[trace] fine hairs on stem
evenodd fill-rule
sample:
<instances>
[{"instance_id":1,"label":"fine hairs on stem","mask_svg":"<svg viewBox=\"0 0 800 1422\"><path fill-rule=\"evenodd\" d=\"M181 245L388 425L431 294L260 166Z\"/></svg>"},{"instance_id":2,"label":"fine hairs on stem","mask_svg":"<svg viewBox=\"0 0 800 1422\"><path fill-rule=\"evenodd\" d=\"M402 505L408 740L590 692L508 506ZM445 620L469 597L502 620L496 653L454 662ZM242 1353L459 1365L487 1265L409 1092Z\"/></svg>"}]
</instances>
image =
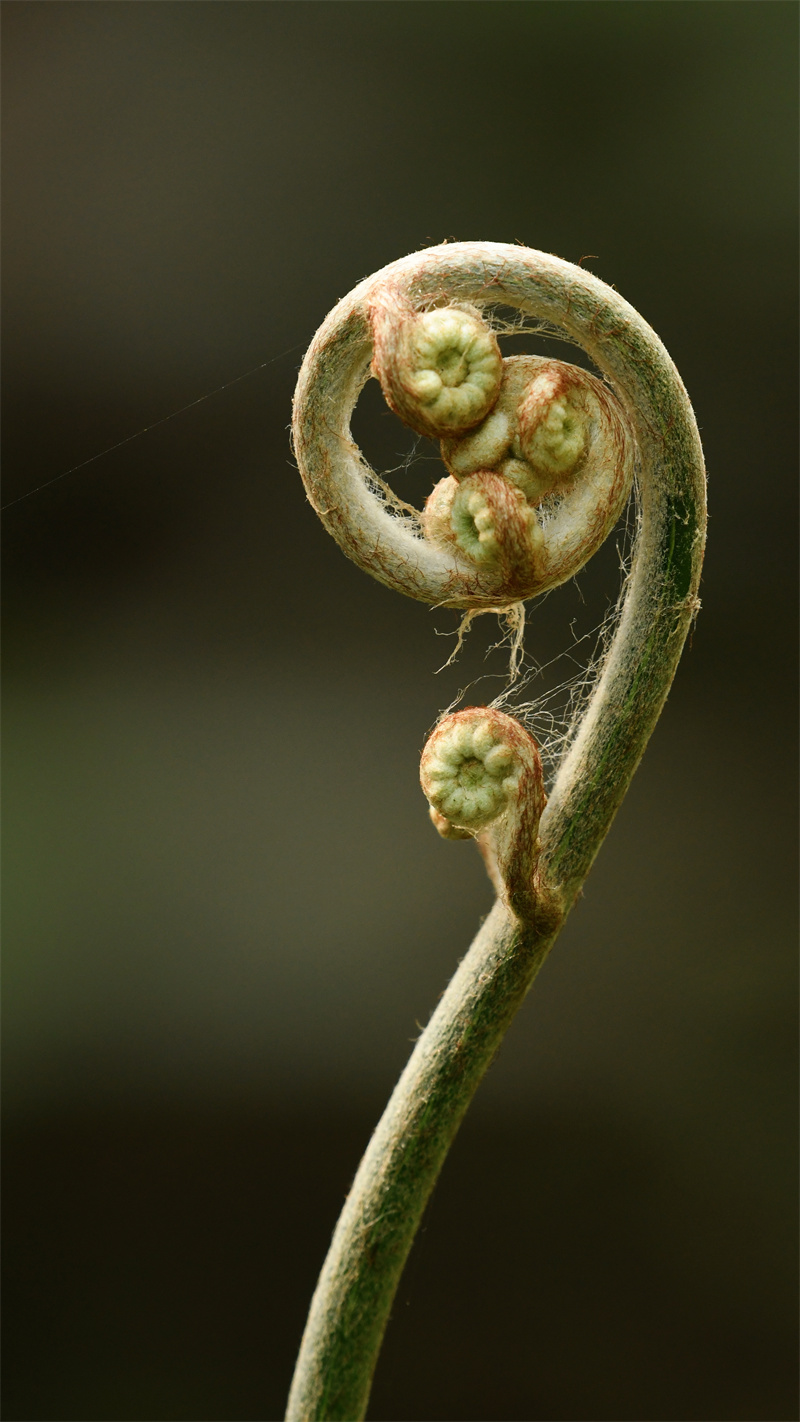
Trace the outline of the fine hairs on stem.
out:
<instances>
[{"instance_id":1,"label":"fine hairs on stem","mask_svg":"<svg viewBox=\"0 0 800 1422\"><path fill-rule=\"evenodd\" d=\"M553 943L607 833L663 706L697 603L705 534L705 472L696 421L678 372L656 334L617 292L581 268L533 249L497 243L472 242L439 245L397 261L361 283L334 308L315 336L300 370L292 427L297 460L311 503L344 552L377 580L411 597L472 612L508 610L573 576L594 553L620 517L635 471L642 505L636 540L615 632L598 666L591 694L569 733L546 804L539 745L509 709L468 707L440 719L422 752L421 781L434 826L448 840L476 839L498 897L416 1046L369 1144L340 1217L311 1305L288 1403L288 1422L364 1418L374 1370L399 1278L431 1191L468 1104ZM369 375L378 378L390 408L417 432L439 440L445 472L420 515L409 509L367 465L352 438L349 419ZM599 375L535 356L503 358L490 318L495 305L548 324L587 353Z\"/></svg>"}]
</instances>

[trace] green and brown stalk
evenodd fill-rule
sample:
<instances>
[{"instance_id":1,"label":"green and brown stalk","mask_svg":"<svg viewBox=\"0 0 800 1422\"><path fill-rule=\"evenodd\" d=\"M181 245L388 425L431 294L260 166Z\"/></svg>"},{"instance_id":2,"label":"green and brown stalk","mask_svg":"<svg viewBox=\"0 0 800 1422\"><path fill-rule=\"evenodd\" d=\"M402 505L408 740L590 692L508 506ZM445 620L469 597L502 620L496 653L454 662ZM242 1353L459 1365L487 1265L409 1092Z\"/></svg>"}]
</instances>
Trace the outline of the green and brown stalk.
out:
<instances>
[{"instance_id":1,"label":"green and brown stalk","mask_svg":"<svg viewBox=\"0 0 800 1422\"><path fill-rule=\"evenodd\" d=\"M607 285L580 268L541 252L498 243L447 243L393 263L360 285L335 308L313 340L298 380L294 415L295 452L313 506L340 545L361 567L399 592L467 610L502 608L569 578L595 550L619 514L636 453L641 518L618 624L545 805L535 741L510 717L473 708L445 719L435 731L423 756L423 784L439 831L452 838L477 837L497 892L496 902L418 1042L357 1170L314 1295L288 1403L288 1422L364 1418L376 1361L397 1285L429 1195L471 1099L552 945L620 805L663 706L698 600L705 537L705 473L699 435L687 393L664 346L637 312ZM473 482L484 501L471 504L456 490L432 528L415 519L367 467L350 434L350 415L370 371L375 370L394 409L412 426L441 439L453 481ZM585 349L603 380L501 366L479 323L493 306L509 307L559 329ZM465 540L456 498L473 511L472 541ZM508 401L502 392L517 380L521 390Z\"/></svg>"}]
</instances>

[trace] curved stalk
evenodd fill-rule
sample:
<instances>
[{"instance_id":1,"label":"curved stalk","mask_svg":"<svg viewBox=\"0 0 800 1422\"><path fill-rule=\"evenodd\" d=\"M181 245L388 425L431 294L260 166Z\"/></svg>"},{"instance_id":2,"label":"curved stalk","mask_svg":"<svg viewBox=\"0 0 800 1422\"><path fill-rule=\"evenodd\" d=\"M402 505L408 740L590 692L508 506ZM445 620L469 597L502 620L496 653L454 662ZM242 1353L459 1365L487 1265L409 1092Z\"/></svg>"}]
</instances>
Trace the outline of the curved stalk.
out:
<instances>
[{"instance_id":1,"label":"curved stalk","mask_svg":"<svg viewBox=\"0 0 800 1422\"><path fill-rule=\"evenodd\" d=\"M354 1422L365 1415L374 1368L399 1279L431 1190L467 1107L552 944L616 813L665 701L697 603L705 530L705 477L700 441L688 396L666 350L650 327L616 292L586 272L550 256L501 244L448 244L394 264L350 295L349 320L378 283L412 272L416 291L444 289L454 299L474 299L479 286L484 300L511 304L562 327L577 339L615 390L635 431L640 457L641 523L619 623L586 710L563 761L541 820L539 856L512 853L485 831L481 846L500 894L417 1044L363 1158L339 1221L314 1295L288 1404L287 1422ZM325 325L316 339L298 389L313 387L331 337ZM419 576L406 560L402 575L412 596L419 596ZM527 865L524 892L503 865ZM296 428L301 444L312 417L300 408ZM346 541L335 510L325 517L339 541ZM522 814L514 822L519 843L531 831ZM441 554L434 553L430 565L441 582ZM332 417L332 448L339 443L341 428ZM375 575L390 582L383 557Z\"/></svg>"}]
</instances>

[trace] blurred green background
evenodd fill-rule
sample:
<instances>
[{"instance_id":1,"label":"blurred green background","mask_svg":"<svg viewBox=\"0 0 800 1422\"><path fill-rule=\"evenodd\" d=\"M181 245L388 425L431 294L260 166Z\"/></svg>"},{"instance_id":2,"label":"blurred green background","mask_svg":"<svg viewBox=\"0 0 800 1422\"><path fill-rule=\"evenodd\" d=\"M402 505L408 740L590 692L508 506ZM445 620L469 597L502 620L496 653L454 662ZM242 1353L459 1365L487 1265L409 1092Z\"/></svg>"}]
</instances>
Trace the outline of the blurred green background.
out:
<instances>
[{"instance_id":1,"label":"blurred green background","mask_svg":"<svg viewBox=\"0 0 800 1422\"><path fill-rule=\"evenodd\" d=\"M417 783L418 753L437 711L483 673L474 700L497 694L504 664L483 618L457 666L438 675L456 619L391 594L347 563L307 506L287 443L292 390L303 349L333 302L379 265L444 237L517 240L587 264L637 306L673 354L694 402L709 464L711 520L701 615L655 738L564 934L475 1102L447 1164L399 1292L370 1406L372 1419L785 1419L796 1415L795 1116L796 272L797 9L793 3L504 3L18 3L4 6L5 503L268 360L265 368L10 508L5 515L5 782L6 1418L14 1419L268 1419L280 1417L308 1302L345 1191L384 1099L491 897L475 851L436 840ZM619 580L613 539L589 571L530 611L528 650L545 663L597 623ZM411 444L371 390L356 423L365 448L384 469L403 464ZM422 498L436 467L426 459L392 477L400 494Z\"/></svg>"}]
</instances>

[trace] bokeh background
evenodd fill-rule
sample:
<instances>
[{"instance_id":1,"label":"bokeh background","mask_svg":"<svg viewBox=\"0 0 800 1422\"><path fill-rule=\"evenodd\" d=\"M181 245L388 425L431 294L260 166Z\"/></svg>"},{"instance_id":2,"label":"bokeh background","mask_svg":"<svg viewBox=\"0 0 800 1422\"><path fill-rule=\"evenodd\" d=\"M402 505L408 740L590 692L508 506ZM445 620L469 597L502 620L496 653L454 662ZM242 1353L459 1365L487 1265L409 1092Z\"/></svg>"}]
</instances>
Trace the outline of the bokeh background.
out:
<instances>
[{"instance_id":1,"label":"bokeh background","mask_svg":"<svg viewBox=\"0 0 800 1422\"><path fill-rule=\"evenodd\" d=\"M456 621L377 586L344 559L306 504L287 441L292 388L305 345L334 301L382 263L445 237L517 240L587 264L637 306L665 340L692 394L707 454L712 511L701 615L655 738L565 932L474 1104L443 1173L397 1298L370 1405L372 1419L795 1419L795 581L797 8L792 3L100 3L5 5L5 484L5 685L6 1418L15 1419L278 1419L318 1268L358 1158L402 1064L491 899L475 850L436 839L417 785L417 755L437 711L478 676L471 700L496 695L505 665L483 618L456 666L440 673ZM594 627L619 584L614 539L589 571L530 611L528 652L545 664ZM359 438L404 496L421 498L437 473L370 389L356 418ZM156 427L32 495L25 494L147 426Z\"/></svg>"}]
</instances>

